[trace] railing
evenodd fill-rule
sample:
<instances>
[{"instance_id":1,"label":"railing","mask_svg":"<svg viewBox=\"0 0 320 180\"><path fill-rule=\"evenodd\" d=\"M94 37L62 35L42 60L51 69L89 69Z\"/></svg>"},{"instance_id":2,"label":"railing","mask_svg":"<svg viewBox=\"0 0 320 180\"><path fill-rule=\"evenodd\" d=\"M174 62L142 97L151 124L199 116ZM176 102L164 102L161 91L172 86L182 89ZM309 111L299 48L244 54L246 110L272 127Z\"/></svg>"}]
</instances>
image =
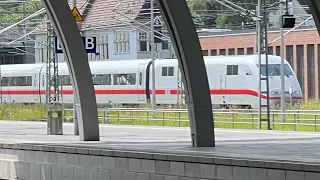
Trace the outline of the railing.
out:
<instances>
[{"instance_id":1,"label":"railing","mask_svg":"<svg viewBox=\"0 0 320 180\"><path fill-rule=\"evenodd\" d=\"M189 126L189 122L188 111L185 109L158 109L156 112L156 118L153 118L153 109L123 108L109 108L107 109L99 109L98 111L100 123L111 124L145 125L170 126L186 127ZM280 110L272 110L270 114L271 129L276 130L306 131L312 131L317 132L320 125L320 110L287 110L285 114L285 122L282 121L282 114ZM258 113L256 110L234 109L213 109L215 127L220 128L252 129L258 129ZM65 109L65 118L67 121L73 118L73 109ZM265 121L262 125L262 129L266 129L266 124ZM267 115L264 111L262 114Z\"/></svg>"}]
</instances>

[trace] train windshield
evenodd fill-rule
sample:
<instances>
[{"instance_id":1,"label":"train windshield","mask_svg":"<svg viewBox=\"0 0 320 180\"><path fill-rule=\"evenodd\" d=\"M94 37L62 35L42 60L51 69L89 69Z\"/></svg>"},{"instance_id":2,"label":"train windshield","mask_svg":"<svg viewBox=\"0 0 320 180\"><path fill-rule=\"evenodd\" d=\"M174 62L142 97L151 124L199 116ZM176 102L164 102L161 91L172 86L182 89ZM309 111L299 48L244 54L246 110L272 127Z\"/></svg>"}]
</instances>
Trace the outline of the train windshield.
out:
<instances>
[{"instance_id":1,"label":"train windshield","mask_svg":"<svg viewBox=\"0 0 320 180\"><path fill-rule=\"evenodd\" d=\"M281 65L279 64L269 64L268 67L268 75L270 76L281 76ZM292 76L293 74L293 73L288 64L284 64L284 75L287 76ZM265 76L267 75L266 72L266 65L262 64L261 67L261 73L264 77ZM258 64L257 66L259 67Z\"/></svg>"}]
</instances>

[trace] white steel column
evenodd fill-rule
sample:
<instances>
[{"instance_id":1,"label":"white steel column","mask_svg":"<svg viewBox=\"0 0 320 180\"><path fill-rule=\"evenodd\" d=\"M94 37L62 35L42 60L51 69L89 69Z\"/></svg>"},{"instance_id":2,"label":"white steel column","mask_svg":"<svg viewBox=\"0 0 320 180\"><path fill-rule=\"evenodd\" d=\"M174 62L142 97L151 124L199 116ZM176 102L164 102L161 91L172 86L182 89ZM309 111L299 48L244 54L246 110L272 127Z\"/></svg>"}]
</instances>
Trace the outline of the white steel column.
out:
<instances>
[{"instance_id":1,"label":"white steel column","mask_svg":"<svg viewBox=\"0 0 320 180\"><path fill-rule=\"evenodd\" d=\"M151 5L151 47L152 65L152 104L153 114L153 118L155 118L156 114L156 98L155 77L155 52L154 47L155 49L154 36L154 0L152 0L150 1Z\"/></svg>"},{"instance_id":2,"label":"white steel column","mask_svg":"<svg viewBox=\"0 0 320 180\"><path fill-rule=\"evenodd\" d=\"M78 110L77 112L77 97L75 91L73 91L74 100L73 105L73 111L74 119L73 117L74 131L74 135L79 135L78 119L77 114ZM76 7L76 0L72 0L72 4L73 8ZM75 83L74 86L75 88Z\"/></svg>"},{"instance_id":3,"label":"white steel column","mask_svg":"<svg viewBox=\"0 0 320 180\"><path fill-rule=\"evenodd\" d=\"M280 69L281 75L281 108L282 118L282 122L285 122L285 111L286 107L285 98L285 88L284 65L284 36L283 21L282 17L283 13L283 0L280 0L280 35L280 42L281 40L280 47L281 65Z\"/></svg>"}]
</instances>

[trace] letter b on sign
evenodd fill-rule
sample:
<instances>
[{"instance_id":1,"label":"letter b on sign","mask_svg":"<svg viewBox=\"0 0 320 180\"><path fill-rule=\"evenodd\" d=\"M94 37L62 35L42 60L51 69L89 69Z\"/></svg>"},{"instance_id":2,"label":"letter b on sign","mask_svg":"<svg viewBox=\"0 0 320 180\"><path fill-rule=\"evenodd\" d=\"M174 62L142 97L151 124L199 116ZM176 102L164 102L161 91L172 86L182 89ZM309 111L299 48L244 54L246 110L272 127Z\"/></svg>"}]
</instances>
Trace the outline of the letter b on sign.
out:
<instances>
[{"instance_id":1,"label":"letter b on sign","mask_svg":"<svg viewBox=\"0 0 320 180\"><path fill-rule=\"evenodd\" d=\"M85 41L85 46L87 50L90 50L95 48L95 44L94 43L95 41L93 37L89 37L85 38L86 43Z\"/></svg>"},{"instance_id":2,"label":"letter b on sign","mask_svg":"<svg viewBox=\"0 0 320 180\"><path fill-rule=\"evenodd\" d=\"M88 54L89 53L96 53L96 37L82 37L83 39L83 43L84 41L85 48Z\"/></svg>"}]
</instances>

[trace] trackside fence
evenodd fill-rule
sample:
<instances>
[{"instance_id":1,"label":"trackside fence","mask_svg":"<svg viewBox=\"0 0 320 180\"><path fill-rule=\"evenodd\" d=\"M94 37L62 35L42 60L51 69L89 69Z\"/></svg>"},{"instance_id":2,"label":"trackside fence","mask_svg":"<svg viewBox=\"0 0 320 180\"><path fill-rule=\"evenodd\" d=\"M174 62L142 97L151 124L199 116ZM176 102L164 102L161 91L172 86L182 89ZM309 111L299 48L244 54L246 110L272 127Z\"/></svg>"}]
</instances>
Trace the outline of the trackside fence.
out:
<instances>
[{"instance_id":1,"label":"trackside fence","mask_svg":"<svg viewBox=\"0 0 320 180\"><path fill-rule=\"evenodd\" d=\"M152 109L124 108L108 108L106 109L98 109L100 123L107 124L141 125L154 126L164 126L187 127L189 126L189 118L187 109L160 109L156 110L156 117L154 118ZM285 114L285 121L282 121L282 113L278 110L272 110L270 122L273 130L307 131L312 131L316 132L320 130L320 110L287 110ZM232 109L213 109L213 115L216 128L254 129L258 129L258 112L254 110ZM73 109L64 109L64 119L68 122L72 121L73 117ZM266 129L266 124L264 121L261 129ZM265 111L263 114L266 115Z\"/></svg>"}]
</instances>

